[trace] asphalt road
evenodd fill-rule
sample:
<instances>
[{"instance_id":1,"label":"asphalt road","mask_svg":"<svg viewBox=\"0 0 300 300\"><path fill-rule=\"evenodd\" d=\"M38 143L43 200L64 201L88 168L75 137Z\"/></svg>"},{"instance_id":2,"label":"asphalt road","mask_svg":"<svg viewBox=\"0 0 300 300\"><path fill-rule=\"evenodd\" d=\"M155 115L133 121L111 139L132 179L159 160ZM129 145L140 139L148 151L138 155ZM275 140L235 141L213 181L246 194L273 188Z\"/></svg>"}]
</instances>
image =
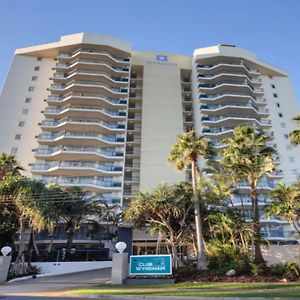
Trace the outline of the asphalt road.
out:
<instances>
[{"instance_id":1,"label":"asphalt road","mask_svg":"<svg viewBox=\"0 0 300 300\"><path fill-rule=\"evenodd\" d=\"M70 274L45 277L10 283L0 284L0 300L22 300L61 299L74 299L76 298L69 297L65 298L63 297L64 291L83 287L90 288L101 283L105 283L111 279L111 267L106 269L102 269Z\"/></svg>"}]
</instances>

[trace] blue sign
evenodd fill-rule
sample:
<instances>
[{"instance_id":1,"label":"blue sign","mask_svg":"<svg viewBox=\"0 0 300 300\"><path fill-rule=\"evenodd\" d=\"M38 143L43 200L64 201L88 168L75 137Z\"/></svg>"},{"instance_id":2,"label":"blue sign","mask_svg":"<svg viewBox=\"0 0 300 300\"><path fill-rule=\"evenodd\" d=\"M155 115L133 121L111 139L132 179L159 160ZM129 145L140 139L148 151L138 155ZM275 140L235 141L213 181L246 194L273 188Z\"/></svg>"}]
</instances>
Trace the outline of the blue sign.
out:
<instances>
[{"instance_id":1,"label":"blue sign","mask_svg":"<svg viewBox=\"0 0 300 300\"><path fill-rule=\"evenodd\" d=\"M130 267L129 274L132 275L171 275L172 273L172 262L171 255L137 255L135 256L130 256Z\"/></svg>"},{"instance_id":2,"label":"blue sign","mask_svg":"<svg viewBox=\"0 0 300 300\"><path fill-rule=\"evenodd\" d=\"M166 61L164 62L168 61L168 57L164 55L157 55L156 58L157 61Z\"/></svg>"}]
</instances>

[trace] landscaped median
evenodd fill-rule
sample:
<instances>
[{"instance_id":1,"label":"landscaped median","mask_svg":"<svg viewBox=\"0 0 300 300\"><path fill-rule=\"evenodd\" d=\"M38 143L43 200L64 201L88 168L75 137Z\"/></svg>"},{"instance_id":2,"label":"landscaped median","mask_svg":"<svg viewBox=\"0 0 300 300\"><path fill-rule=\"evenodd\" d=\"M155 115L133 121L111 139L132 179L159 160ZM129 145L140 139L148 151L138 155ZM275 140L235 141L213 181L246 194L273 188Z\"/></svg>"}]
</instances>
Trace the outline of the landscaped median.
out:
<instances>
[{"instance_id":1,"label":"landscaped median","mask_svg":"<svg viewBox=\"0 0 300 300\"><path fill-rule=\"evenodd\" d=\"M67 294L94 295L107 295L116 296L125 295L158 296L162 297L167 296L174 296L187 297L191 296L200 297L241 297L245 298L268 297L274 297L279 298L283 297L288 298L300 298L300 282L295 283L216 283L182 283L173 285L151 286L150 285L144 286L104 285L100 285L96 288L92 289L79 289L68 291Z\"/></svg>"}]
</instances>

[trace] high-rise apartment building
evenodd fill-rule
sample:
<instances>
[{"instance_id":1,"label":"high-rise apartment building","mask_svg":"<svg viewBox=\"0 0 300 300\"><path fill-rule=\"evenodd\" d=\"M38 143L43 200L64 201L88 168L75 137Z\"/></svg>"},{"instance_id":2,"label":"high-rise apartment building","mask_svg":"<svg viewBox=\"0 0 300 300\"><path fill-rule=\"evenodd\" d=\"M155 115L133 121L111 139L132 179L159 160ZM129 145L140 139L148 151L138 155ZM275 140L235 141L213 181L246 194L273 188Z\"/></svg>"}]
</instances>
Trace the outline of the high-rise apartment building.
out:
<instances>
[{"instance_id":1,"label":"high-rise apartment building","mask_svg":"<svg viewBox=\"0 0 300 300\"><path fill-rule=\"evenodd\" d=\"M216 150L224 148L220 140L230 136L237 125L251 125L263 130L270 138L269 142L279 153L277 158L278 171L260 182L261 207L265 205L267 192L274 186L274 181L295 182L300 173L300 151L289 143L288 134L296 126L291 119L299 112L296 97L287 73L259 59L253 54L232 45L219 45L195 50L191 56L170 53L134 51L130 43L109 36L82 33L62 37L59 42L17 49L0 98L0 151L15 154L28 175L45 182L53 182L63 187L78 186L109 203L127 206L132 196L140 190L150 190L162 182L174 183L190 176L183 172L177 173L166 162L170 149L178 134L193 128L210 139ZM263 234L270 239L283 240L293 238L282 220L275 218L265 219L262 214ZM241 186L239 195L236 199L236 205L243 199L243 204L251 208L246 186Z\"/></svg>"}]
</instances>

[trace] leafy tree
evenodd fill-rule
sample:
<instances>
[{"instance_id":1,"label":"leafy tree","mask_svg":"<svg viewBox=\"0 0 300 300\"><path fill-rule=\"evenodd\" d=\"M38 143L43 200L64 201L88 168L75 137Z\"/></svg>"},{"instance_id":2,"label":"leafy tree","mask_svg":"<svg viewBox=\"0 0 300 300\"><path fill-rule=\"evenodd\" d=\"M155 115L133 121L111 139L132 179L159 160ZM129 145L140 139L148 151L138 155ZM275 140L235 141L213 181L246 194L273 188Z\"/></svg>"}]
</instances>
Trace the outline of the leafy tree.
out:
<instances>
[{"instance_id":1,"label":"leafy tree","mask_svg":"<svg viewBox=\"0 0 300 300\"><path fill-rule=\"evenodd\" d=\"M193 207L192 199L193 193L192 187L187 183L177 183L179 184L171 185L164 184L158 186L157 189L150 193L149 192L141 193L135 197L130 206L125 212L124 215L126 221L133 223L135 228L139 229L148 227L152 231L158 232L161 237L170 245L172 253L174 267L177 268L180 263L178 256L178 248L189 243L187 240L193 235L193 224L194 220L191 216Z\"/></svg>"},{"instance_id":2,"label":"leafy tree","mask_svg":"<svg viewBox=\"0 0 300 300\"><path fill-rule=\"evenodd\" d=\"M222 167L241 181L245 181L249 184L251 201L252 201L253 225L254 247L254 263L261 264L265 264L261 251L260 225L257 192L257 186L259 179L267 175L275 169L275 164L272 156L276 153L274 149L266 145L267 136L251 127L236 127L234 131L234 136L223 141L229 146L223 150L221 154L222 155L220 163Z\"/></svg>"},{"instance_id":3,"label":"leafy tree","mask_svg":"<svg viewBox=\"0 0 300 300\"><path fill-rule=\"evenodd\" d=\"M300 235L300 187L299 183L288 186L283 183L279 183L276 188L268 193L273 201L268 205L266 212L267 215L271 215L278 216L282 217L287 220L295 231Z\"/></svg>"},{"instance_id":4,"label":"leafy tree","mask_svg":"<svg viewBox=\"0 0 300 300\"><path fill-rule=\"evenodd\" d=\"M295 120L297 122L298 128L298 129L293 130L289 135L293 144L298 145L300 144L300 131L299 127L300 121L300 115L299 115L292 119Z\"/></svg>"},{"instance_id":5,"label":"leafy tree","mask_svg":"<svg viewBox=\"0 0 300 300\"><path fill-rule=\"evenodd\" d=\"M40 206L40 192L44 187L43 183L23 177L20 176L16 177L6 177L6 179L0 183L0 192L2 204L14 217L16 221L16 228L19 232L19 241L18 254L11 270L12 273L17 274L26 274L28 267L25 262L24 254L26 241L25 236L26 229L30 229L34 231L38 232L45 228L47 223L47 219L43 213L43 211Z\"/></svg>"},{"instance_id":6,"label":"leafy tree","mask_svg":"<svg viewBox=\"0 0 300 300\"><path fill-rule=\"evenodd\" d=\"M198 193L197 189L198 181L199 170L198 157L207 157L211 153L211 149L209 143L204 136L197 136L195 129L186 133L179 135L176 142L172 147L168 161L174 164L177 170L182 170L190 166L192 167L192 181L194 206L195 220L197 240L197 249L198 253L197 262L197 269L206 269L207 265L205 253L205 248L203 236L203 223L201 218L201 214Z\"/></svg>"}]
</instances>

